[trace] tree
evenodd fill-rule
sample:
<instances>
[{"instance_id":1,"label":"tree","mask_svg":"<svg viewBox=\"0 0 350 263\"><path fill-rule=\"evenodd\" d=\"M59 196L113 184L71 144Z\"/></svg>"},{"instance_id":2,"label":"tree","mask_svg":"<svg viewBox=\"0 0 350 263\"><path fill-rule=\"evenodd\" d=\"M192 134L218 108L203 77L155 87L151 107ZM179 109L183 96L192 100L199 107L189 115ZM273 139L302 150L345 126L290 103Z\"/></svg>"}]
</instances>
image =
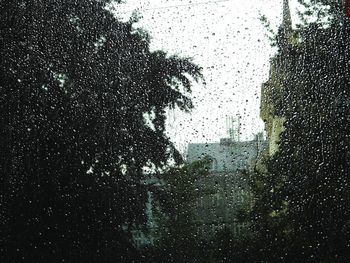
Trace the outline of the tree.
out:
<instances>
[{"instance_id":1,"label":"tree","mask_svg":"<svg viewBox=\"0 0 350 263\"><path fill-rule=\"evenodd\" d=\"M349 226L350 219L349 194L349 151L350 143L348 134L349 126L349 103L350 99L349 86L349 47L348 43L349 27L345 25L341 27L337 24L332 24L326 29L317 24L310 24L299 31L300 45L289 47L289 56L285 57L285 73L282 84L284 88L275 115L286 117L285 130L282 134L279 152L268 161L268 173L255 175L256 191L256 200L254 214L256 226L260 231L261 245L264 257L287 261L299 259L303 261L314 260L318 262L345 261L349 260L350 233Z\"/></svg>"},{"instance_id":2,"label":"tree","mask_svg":"<svg viewBox=\"0 0 350 263\"><path fill-rule=\"evenodd\" d=\"M286 117L286 130L282 137L281 144L281 151L274 164L274 173L278 172L285 181L281 189L289 205L288 218L292 221L295 234L302 240L299 242L310 249L305 249L305 254L311 256L322 259L340 258L344 260L349 258L348 250L350 237L348 224L350 219L349 210L349 150L350 142L346 131L349 129L349 111L348 104L350 100L349 85L349 47L347 42L349 31L333 27L324 30L311 28L305 34L305 40L302 50L297 53L291 73L287 81L295 86L288 88L284 97L285 104L281 110Z\"/></svg>"},{"instance_id":3,"label":"tree","mask_svg":"<svg viewBox=\"0 0 350 263\"><path fill-rule=\"evenodd\" d=\"M316 22L320 24L328 24L332 26L348 26L348 22L349 18L347 16L347 12L350 11L345 9L349 8L347 5L347 0L314 0L310 1L302 0L298 0L299 3L305 7L303 12L299 12L300 17L302 22L307 26L309 23L307 19L311 17L314 21L316 17Z\"/></svg>"},{"instance_id":4,"label":"tree","mask_svg":"<svg viewBox=\"0 0 350 263\"><path fill-rule=\"evenodd\" d=\"M154 193L156 198L154 208L158 213L156 222L160 237L156 244L157 256L157 260L164 262L206 262L203 250L205 245L198 233L200 223L195 211L196 205L202 193L198 192L198 180L208 175L212 160L208 157L202 158L202 160L180 166L171 168L159 176L163 181L163 186L159 189L155 189Z\"/></svg>"},{"instance_id":5,"label":"tree","mask_svg":"<svg viewBox=\"0 0 350 263\"><path fill-rule=\"evenodd\" d=\"M170 158L180 161L179 154L164 133L165 111L167 107L177 107L188 112L193 107L190 98L191 78L197 81L201 78L200 68L188 60L166 54L160 51L150 53L148 36L134 29L132 22L121 23L105 7L109 0L55 1L0 1L0 80L0 130L1 230L1 262L49 262L62 261L101 262L130 261L134 250L128 229L144 221L145 187L141 184L142 170L145 166L163 167Z\"/></svg>"}]
</instances>

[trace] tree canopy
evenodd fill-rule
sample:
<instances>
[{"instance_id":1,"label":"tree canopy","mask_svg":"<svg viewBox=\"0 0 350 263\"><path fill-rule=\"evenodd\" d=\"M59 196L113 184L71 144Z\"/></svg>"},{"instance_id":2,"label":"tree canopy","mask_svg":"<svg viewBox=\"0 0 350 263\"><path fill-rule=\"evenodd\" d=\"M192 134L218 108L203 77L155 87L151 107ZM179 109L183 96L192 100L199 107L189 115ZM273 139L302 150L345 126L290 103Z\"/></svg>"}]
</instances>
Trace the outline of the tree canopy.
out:
<instances>
[{"instance_id":1,"label":"tree canopy","mask_svg":"<svg viewBox=\"0 0 350 263\"><path fill-rule=\"evenodd\" d=\"M207 155L201 160L195 161L192 163L187 163L178 167L172 167L162 174L159 177L163 183L153 190L154 198L154 208L156 216L155 221L158 231L158 239L155 243L155 249L154 251L155 261L164 262L204 262L205 256L202 251L204 247L204 243L199 233L199 228L201 224L200 219L196 213L196 206L199 200L203 195L198 188L198 181L208 176L212 161Z\"/></svg>"},{"instance_id":2,"label":"tree canopy","mask_svg":"<svg viewBox=\"0 0 350 263\"><path fill-rule=\"evenodd\" d=\"M347 0L310 0L312 1L306 0L298 0L299 3L305 7L305 9L303 12L299 12L299 15L301 15L301 21L306 22L305 18L309 17L313 17L314 21L316 17L316 23L324 23L335 26L346 26L349 19L350 19L347 15L350 10L346 10L350 7L346 5L348 5Z\"/></svg>"},{"instance_id":3,"label":"tree canopy","mask_svg":"<svg viewBox=\"0 0 350 263\"><path fill-rule=\"evenodd\" d=\"M258 235L261 239L261 251L264 258L271 258L275 260L292 261L298 259L305 261L328 262L334 260L345 263L349 258L350 223L349 168L349 118L350 114L349 109L350 96L349 89L349 52L348 37L350 32L347 21L343 27L335 23L325 28L313 23L298 31L300 42L296 45L290 45L286 48L280 48L279 55L283 60L281 82L284 89L279 95L280 103L277 103L275 115L286 117L278 153L268 160L268 173L255 174L253 186L256 198L253 217ZM330 10L334 10L337 6L334 0Z\"/></svg>"},{"instance_id":4,"label":"tree canopy","mask_svg":"<svg viewBox=\"0 0 350 263\"><path fill-rule=\"evenodd\" d=\"M141 182L142 170L145 166L163 167L171 157L180 162L180 156L165 134L165 112L168 107L178 107L186 112L193 107L190 98L192 80L198 81L202 77L200 68L187 59L171 56L161 51L150 52L148 35L134 29L132 22L120 22L104 7L111 1L88 0L10 1L0 0L0 147L1 217L0 257L2 262L53 262L57 261L101 262L128 261L133 251L129 230L134 225L143 223L146 192Z\"/></svg>"}]
</instances>

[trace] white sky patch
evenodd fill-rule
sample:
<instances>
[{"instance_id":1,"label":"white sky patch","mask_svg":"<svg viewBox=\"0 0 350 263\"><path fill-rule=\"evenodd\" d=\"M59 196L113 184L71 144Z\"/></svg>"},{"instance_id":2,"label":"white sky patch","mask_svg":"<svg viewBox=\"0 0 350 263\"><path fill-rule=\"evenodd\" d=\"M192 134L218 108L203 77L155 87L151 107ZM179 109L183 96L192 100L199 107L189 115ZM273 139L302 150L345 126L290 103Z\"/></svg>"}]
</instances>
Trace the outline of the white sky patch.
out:
<instances>
[{"instance_id":1,"label":"white sky patch","mask_svg":"<svg viewBox=\"0 0 350 263\"><path fill-rule=\"evenodd\" d=\"M225 122L227 116L242 115L241 140L253 139L254 134L263 130L263 123L259 116L260 106L260 94L261 84L268 79L269 65L269 60L275 51L270 45L266 36L266 31L259 19L260 15L266 15L275 31L280 22L282 15L282 0L230 0L224 1L202 0L127 0L125 4L115 6L117 16L125 19L129 18L133 10L138 9L142 17L138 25L149 31L151 36L151 50L163 49L171 54L178 54L185 57L192 57L194 62L203 67L206 86L194 84L192 96L195 108L191 114L186 114L176 110L168 110L168 135L182 153L189 142L210 142L217 141L222 137L227 137ZM296 9L296 0L290 2L291 10Z\"/></svg>"}]
</instances>

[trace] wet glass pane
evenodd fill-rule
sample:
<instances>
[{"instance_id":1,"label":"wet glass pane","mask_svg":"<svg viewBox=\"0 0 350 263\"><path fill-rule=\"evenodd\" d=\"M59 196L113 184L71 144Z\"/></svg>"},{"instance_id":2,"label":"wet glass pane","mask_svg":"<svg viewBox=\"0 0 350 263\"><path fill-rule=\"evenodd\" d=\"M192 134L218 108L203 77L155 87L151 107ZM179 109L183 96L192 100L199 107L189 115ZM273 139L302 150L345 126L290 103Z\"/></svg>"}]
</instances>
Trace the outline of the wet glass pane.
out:
<instances>
[{"instance_id":1,"label":"wet glass pane","mask_svg":"<svg viewBox=\"0 0 350 263\"><path fill-rule=\"evenodd\" d=\"M10 1L0 0L0 262L6 262L231 262L350 262L350 126L350 82L349 69L350 3L346 0L191 0L26 0Z\"/></svg>"}]
</instances>

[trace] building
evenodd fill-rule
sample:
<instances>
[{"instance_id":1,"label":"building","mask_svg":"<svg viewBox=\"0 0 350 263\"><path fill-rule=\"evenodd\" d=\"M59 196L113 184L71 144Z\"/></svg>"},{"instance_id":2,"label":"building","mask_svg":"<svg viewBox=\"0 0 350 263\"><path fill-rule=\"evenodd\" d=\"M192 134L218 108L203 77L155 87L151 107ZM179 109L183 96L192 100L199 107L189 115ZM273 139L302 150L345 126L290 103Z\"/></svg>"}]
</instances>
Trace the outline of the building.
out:
<instances>
[{"instance_id":1,"label":"building","mask_svg":"<svg viewBox=\"0 0 350 263\"><path fill-rule=\"evenodd\" d=\"M236 134L230 138L223 138L217 143L200 143L188 144L187 161L189 163L203 159L206 155L211 159L212 163L209 175L199 179L196 183L197 188L200 193L200 197L197 201L195 210L198 220L197 224L200 234L203 238L210 238L218 231L224 228L229 228L238 236L246 226L238 222L239 213L241 209L250 204L250 195L248 182L249 178L249 172L253 169L261 155L266 149L266 144L261 133L253 141L238 141L233 139L238 138Z\"/></svg>"},{"instance_id":2,"label":"building","mask_svg":"<svg viewBox=\"0 0 350 263\"><path fill-rule=\"evenodd\" d=\"M251 204L248 182L249 178L249 172L254 169L257 162L266 150L266 142L263 137L262 133L258 134L253 141L239 141L240 122L238 118L228 118L226 121L229 138L224 138L216 143L189 143L185 161L189 164L209 156L211 162L211 166L208 174L200 178L195 181L195 188L198 193L197 197L191 205L196 218L194 222L187 222L197 229L200 238L209 240L220 230L226 228L230 229L235 235L241 235L248 226L240 223L238 219L240 210L246 206ZM157 210L157 202L154 202L151 191L149 194L149 198L146 211L147 219L147 230L134 229L133 234L133 238L136 246L141 247L154 244L166 230L157 224L158 219L154 218L153 209ZM153 185L160 188L164 187L164 181L152 177L144 182L148 185Z\"/></svg>"},{"instance_id":3,"label":"building","mask_svg":"<svg viewBox=\"0 0 350 263\"><path fill-rule=\"evenodd\" d=\"M283 93L286 92L286 85L283 80L288 72L287 70L290 56L289 51L293 46L298 44L298 38L297 31L292 29L292 20L288 0L283 0L283 20L279 32L278 39L280 42L280 50L271 60L269 77L268 81L263 84L261 90L261 104L260 117L264 122L267 135L268 145L268 151L270 156L274 155L278 150L281 133L284 131L284 125L285 119L280 110L282 108L283 100Z\"/></svg>"}]
</instances>

